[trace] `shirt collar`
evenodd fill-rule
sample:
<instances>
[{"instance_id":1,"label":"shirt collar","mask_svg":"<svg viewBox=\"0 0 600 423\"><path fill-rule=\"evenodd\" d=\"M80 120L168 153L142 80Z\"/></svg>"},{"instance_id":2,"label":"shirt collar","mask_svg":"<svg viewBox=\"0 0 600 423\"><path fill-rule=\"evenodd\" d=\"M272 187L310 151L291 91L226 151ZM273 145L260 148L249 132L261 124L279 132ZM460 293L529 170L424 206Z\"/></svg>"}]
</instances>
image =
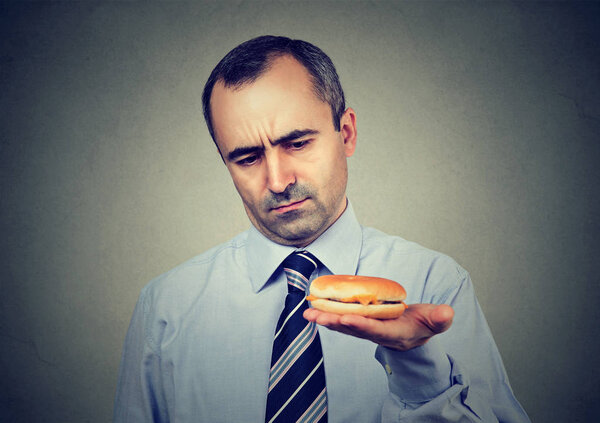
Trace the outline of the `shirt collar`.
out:
<instances>
[{"instance_id":1,"label":"shirt collar","mask_svg":"<svg viewBox=\"0 0 600 423\"><path fill-rule=\"evenodd\" d=\"M307 250L317 257L332 274L356 274L362 242L362 230L357 220L350 202L348 202L346 209L338 219L317 239L302 250ZM297 248L278 244L268 239L252 226L249 231L246 247L246 254L248 261L248 269L253 291L258 292L270 281L272 277L276 277L276 271L283 260Z\"/></svg>"}]
</instances>

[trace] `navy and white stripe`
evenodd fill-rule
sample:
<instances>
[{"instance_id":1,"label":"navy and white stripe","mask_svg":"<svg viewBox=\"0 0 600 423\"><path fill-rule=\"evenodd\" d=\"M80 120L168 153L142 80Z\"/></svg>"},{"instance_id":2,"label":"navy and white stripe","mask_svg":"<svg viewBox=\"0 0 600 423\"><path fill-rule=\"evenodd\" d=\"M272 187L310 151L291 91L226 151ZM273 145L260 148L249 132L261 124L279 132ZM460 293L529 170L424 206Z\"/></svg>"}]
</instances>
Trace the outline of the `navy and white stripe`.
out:
<instances>
[{"instance_id":1,"label":"navy and white stripe","mask_svg":"<svg viewBox=\"0 0 600 423\"><path fill-rule=\"evenodd\" d=\"M310 423L327 421L327 395L321 345L316 324L307 321L301 316L308 306L305 296L311 274L317 266L318 260L307 251L292 253L282 264L288 281L288 295L286 296L284 309L280 316L277 326L273 346L265 422L269 423L282 422L295 422Z\"/></svg>"}]
</instances>

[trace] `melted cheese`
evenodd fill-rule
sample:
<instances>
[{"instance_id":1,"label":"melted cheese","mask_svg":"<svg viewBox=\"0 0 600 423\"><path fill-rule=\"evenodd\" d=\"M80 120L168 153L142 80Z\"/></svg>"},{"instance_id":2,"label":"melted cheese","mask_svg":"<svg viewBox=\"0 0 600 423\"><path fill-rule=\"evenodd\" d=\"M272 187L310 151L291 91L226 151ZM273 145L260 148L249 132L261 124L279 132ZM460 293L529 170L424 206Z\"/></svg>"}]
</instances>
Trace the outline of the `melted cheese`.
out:
<instances>
[{"instance_id":1,"label":"melted cheese","mask_svg":"<svg viewBox=\"0 0 600 423\"><path fill-rule=\"evenodd\" d=\"M382 304L382 302L377 300L376 296L371 294L360 294L362 295L357 295L349 297L338 299L333 299L329 298L328 300L332 301L336 301L346 303L359 303L363 305L376 304ZM309 295L305 298L309 301L314 301L320 298L313 295Z\"/></svg>"},{"instance_id":2,"label":"melted cheese","mask_svg":"<svg viewBox=\"0 0 600 423\"><path fill-rule=\"evenodd\" d=\"M346 303L359 303L363 305L374 304L381 304L381 302L377 300L376 296L371 294L360 294L362 295L357 295L340 299L339 301Z\"/></svg>"}]
</instances>

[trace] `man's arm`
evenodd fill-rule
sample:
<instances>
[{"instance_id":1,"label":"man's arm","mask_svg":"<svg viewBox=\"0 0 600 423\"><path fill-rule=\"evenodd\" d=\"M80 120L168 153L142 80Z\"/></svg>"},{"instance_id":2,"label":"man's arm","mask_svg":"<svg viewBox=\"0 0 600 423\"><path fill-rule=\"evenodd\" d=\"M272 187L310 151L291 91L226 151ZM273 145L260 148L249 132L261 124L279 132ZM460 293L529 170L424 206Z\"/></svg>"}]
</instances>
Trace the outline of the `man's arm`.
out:
<instances>
[{"instance_id":1,"label":"man's arm","mask_svg":"<svg viewBox=\"0 0 600 423\"><path fill-rule=\"evenodd\" d=\"M160 360L159 355L147 340L147 320L149 307L148 300L143 289L134 311L126 337L121 361L114 407L114 423L135 422L168 422L166 403L162 395L160 371Z\"/></svg>"},{"instance_id":2,"label":"man's arm","mask_svg":"<svg viewBox=\"0 0 600 423\"><path fill-rule=\"evenodd\" d=\"M331 329L370 340L379 344L376 356L388 374L389 395L385 402L382 412L383 422L410 421L438 421L529 422L527 416L512 394L500 357L484 317L475 297L469 275L464 271L454 291L444 301L446 305L421 304L409 306L406 312L398 319L383 321L348 315L335 315L311 309L305 312L305 317Z\"/></svg>"}]
</instances>

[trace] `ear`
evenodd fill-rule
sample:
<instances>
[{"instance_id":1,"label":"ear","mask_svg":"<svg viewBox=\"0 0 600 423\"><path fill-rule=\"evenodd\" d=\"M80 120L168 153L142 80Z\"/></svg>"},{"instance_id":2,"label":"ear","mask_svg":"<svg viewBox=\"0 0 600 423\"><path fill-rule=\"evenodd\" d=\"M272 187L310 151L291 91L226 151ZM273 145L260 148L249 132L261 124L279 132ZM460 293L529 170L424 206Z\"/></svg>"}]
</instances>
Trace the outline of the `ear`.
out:
<instances>
[{"instance_id":1,"label":"ear","mask_svg":"<svg viewBox=\"0 0 600 423\"><path fill-rule=\"evenodd\" d=\"M340 133L342 136L346 157L352 156L355 150L357 138L356 117L354 110L352 108L348 108L341 117L340 122Z\"/></svg>"}]
</instances>

